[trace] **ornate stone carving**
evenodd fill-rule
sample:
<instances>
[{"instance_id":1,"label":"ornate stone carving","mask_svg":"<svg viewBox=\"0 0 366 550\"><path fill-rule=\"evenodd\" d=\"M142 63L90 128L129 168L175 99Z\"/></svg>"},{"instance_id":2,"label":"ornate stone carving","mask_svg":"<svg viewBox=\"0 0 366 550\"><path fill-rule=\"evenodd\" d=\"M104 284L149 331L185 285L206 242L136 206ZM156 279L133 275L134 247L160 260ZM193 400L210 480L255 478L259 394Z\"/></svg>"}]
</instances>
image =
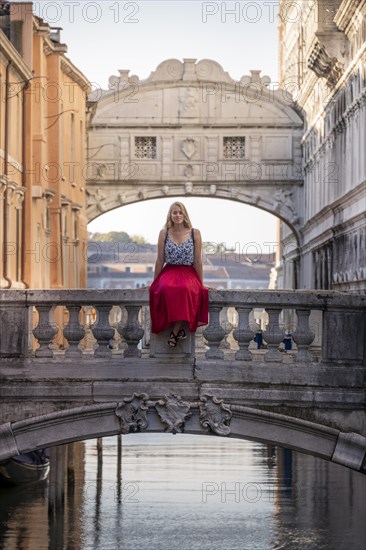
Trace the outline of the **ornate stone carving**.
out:
<instances>
[{"instance_id":1,"label":"ornate stone carving","mask_svg":"<svg viewBox=\"0 0 366 550\"><path fill-rule=\"evenodd\" d=\"M120 420L121 426L121 433L124 434L140 431L148 426L148 422L146 414L148 407L146 403L148 397L147 393L139 394L134 393L131 398L124 398L122 402L117 405L115 413Z\"/></svg>"},{"instance_id":2,"label":"ornate stone carving","mask_svg":"<svg viewBox=\"0 0 366 550\"><path fill-rule=\"evenodd\" d=\"M208 342L210 348L206 351L205 356L208 359L223 359L224 353L219 347L221 342L225 336L225 329L221 326L220 321L220 312L223 306L217 305L213 305L211 304L209 308L209 323L207 327L203 330L203 335Z\"/></svg>"},{"instance_id":3,"label":"ornate stone carving","mask_svg":"<svg viewBox=\"0 0 366 550\"><path fill-rule=\"evenodd\" d=\"M35 357L42 357L53 358L53 352L50 346L54 338L58 332L58 327L53 319L54 306L47 304L44 305L37 305L36 308L38 312L39 318L37 326L32 331L34 336L39 344L39 348L35 352Z\"/></svg>"},{"instance_id":4,"label":"ornate stone carving","mask_svg":"<svg viewBox=\"0 0 366 550\"><path fill-rule=\"evenodd\" d=\"M192 165L187 165L184 169L184 174L187 178L191 178L193 174L193 169Z\"/></svg>"},{"instance_id":5,"label":"ornate stone carving","mask_svg":"<svg viewBox=\"0 0 366 550\"><path fill-rule=\"evenodd\" d=\"M67 339L69 347L66 349L65 356L68 357L82 357L82 351L79 347L79 342L83 339L85 335L85 331L84 327L80 324L79 319L79 314L82 306L76 305L66 305L69 312L69 321L63 330L63 336Z\"/></svg>"},{"instance_id":6,"label":"ornate stone carving","mask_svg":"<svg viewBox=\"0 0 366 550\"><path fill-rule=\"evenodd\" d=\"M106 199L106 195L103 194L100 188L97 188L95 192L94 193L90 191L87 190L86 192L88 196L87 204L87 208L94 207L98 210L98 211L103 212L105 208L103 204L102 204L105 199Z\"/></svg>"},{"instance_id":7,"label":"ornate stone carving","mask_svg":"<svg viewBox=\"0 0 366 550\"><path fill-rule=\"evenodd\" d=\"M184 190L186 195L192 194L193 190L193 186L192 182L186 182L184 186Z\"/></svg>"},{"instance_id":8,"label":"ornate stone carving","mask_svg":"<svg viewBox=\"0 0 366 550\"><path fill-rule=\"evenodd\" d=\"M256 85L262 87L268 87L271 81L271 79L269 76L265 75L261 77L260 74L261 70L251 70L250 73L252 74L242 76L240 80L240 84L244 86Z\"/></svg>"},{"instance_id":9,"label":"ornate stone carving","mask_svg":"<svg viewBox=\"0 0 366 550\"><path fill-rule=\"evenodd\" d=\"M275 193L275 197L274 208L275 212L279 212L283 206L284 207L287 208L292 214L291 222L296 224L299 220L297 212L296 212L292 198L292 191L288 190L281 189Z\"/></svg>"},{"instance_id":10,"label":"ornate stone carving","mask_svg":"<svg viewBox=\"0 0 366 550\"><path fill-rule=\"evenodd\" d=\"M182 141L181 150L187 158L189 160L192 158L197 151L197 140L191 137L189 137Z\"/></svg>"},{"instance_id":11,"label":"ornate stone carving","mask_svg":"<svg viewBox=\"0 0 366 550\"><path fill-rule=\"evenodd\" d=\"M181 94L179 99L180 105L181 103L183 113L187 113L192 116L196 116L196 112L199 104L198 97L198 88L188 87L181 90Z\"/></svg>"},{"instance_id":12,"label":"ornate stone carving","mask_svg":"<svg viewBox=\"0 0 366 550\"><path fill-rule=\"evenodd\" d=\"M157 401L155 407L162 422L162 423L166 425L165 431L171 433L183 433L185 421L192 416L190 409L190 404L181 400L180 396L171 393L162 400Z\"/></svg>"},{"instance_id":13,"label":"ornate stone carving","mask_svg":"<svg viewBox=\"0 0 366 550\"><path fill-rule=\"evenodd\" d=\"M125 307L127 311L128 315L127 323L124 327L121 322L117 324L117 329L119 333L126 342L128 347L124 352L124 357L141 357L141 350L137 347L139 342L142 338L144 334L144 330L141 325L138 318L141 307L140 305L126 304Z\"/></svg>"},{"instance_id":14,"label":"ornate stone carving","mask_svg":"<svg viewBox=\"0 0 366 550\"><path fill-rule=\"evenodd\" d=\"M315 72L316 75L320 78L325 78L330 85L334 86L337 82L342 74L343 70L343 66L336 57L331 57L327 51L324 45L317 42L314 46L308 60L308 67Z\"/></svg>"},{"instance_id":15,"label":"ornate stone carving","mask_svg":"<svg viewBox=\"0 0 366 550\"><path fill-rule=\"evenodd\" d=\"M201 399L202 403L200 406L200 419L201 425L205 428L209 428L217 434L225 436L230 434L231 430L229 425L232 415L232 413L228 405L225 405L222 399L219 399L214 396L203 396Z\"/></svg>"}]
</instances>

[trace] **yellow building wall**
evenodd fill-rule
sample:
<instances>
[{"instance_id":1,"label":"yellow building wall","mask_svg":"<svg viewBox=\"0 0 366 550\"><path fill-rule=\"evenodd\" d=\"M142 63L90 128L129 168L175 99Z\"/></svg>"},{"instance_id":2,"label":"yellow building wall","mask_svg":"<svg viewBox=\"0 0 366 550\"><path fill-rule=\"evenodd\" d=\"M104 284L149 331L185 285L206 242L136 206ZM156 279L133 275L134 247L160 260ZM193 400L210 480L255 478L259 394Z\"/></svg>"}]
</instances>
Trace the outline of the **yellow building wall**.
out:
<instances>
[{"instance_id":1,"label":"yellow building wall","mask_svg":"<svg viewBox=\"0 0 366 550\"><path fill-rule=\"evenodd\" d=\"M87 283L86 255L87 239L87 223L85 211L86 101L90 83L65 55L67 48L60 40L60 35L51 30L47 23L31 14L30 3L12 4L11 24L22 21L21 44L18 35L16 40L0 31L1 46L0 53L0 221L1 258L0 265L0 288L84 288ZM8 160L6 174L5 155ZM6 70L10 60L11 68Z\"/></svg>"}]
</instances>

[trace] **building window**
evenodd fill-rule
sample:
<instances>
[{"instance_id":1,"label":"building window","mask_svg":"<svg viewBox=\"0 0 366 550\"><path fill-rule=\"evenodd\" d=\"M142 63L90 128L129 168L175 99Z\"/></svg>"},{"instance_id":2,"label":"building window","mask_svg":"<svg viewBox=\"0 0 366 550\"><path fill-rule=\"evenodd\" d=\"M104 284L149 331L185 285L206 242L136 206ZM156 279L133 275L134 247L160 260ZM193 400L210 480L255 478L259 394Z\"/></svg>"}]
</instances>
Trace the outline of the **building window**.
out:
<instances>
[{"instance_id":1,"label":"building window","mask_svg":"<svg viewBox=\"0 0 366 550\"><path fill-rule=\"evenodd\" d=\"M125 269L126 274L127 273L130 273L131 271L131 267L127 266Z\"/></svg>"},{"instance_id":2,"label":"building window","mask_svg":"<svg viewBox=\"0 0 366 550\"><path fill-rule=\"evenodd\" d=\"M102 269L103 273L108 273L109 271L109 267L107 266L103 266Z\"/></svg>"},{"instance_id":3,"label":"building window","mask_svg":"<svg viewBox=\"0 0 366 550\"><path fill-rule=\"evenodd\" d=\"M226 159L245 159L245 137L237 136L239 137L223 137L223 157Z\"/></svg>"},{"instance_id":4,"label":"building window","mask_svg":"<svg viewBox=\"0 0 366 550\"><path fill-rule=\"evenodd\" d=\"M147 272L150 273L154 272L153 271L153 267L152 266L148 266L147 268Z\"/></svg>"},{"instance_id":5,"label":"building window","mask_svg":"<svg viewBox=\"0 0 366 550\"><path fill-rule=\"evenodd\" d=\"M142 159L157 159L156 150L156 137L135 137L135 157Z\"/></svg>"}]
</instances>

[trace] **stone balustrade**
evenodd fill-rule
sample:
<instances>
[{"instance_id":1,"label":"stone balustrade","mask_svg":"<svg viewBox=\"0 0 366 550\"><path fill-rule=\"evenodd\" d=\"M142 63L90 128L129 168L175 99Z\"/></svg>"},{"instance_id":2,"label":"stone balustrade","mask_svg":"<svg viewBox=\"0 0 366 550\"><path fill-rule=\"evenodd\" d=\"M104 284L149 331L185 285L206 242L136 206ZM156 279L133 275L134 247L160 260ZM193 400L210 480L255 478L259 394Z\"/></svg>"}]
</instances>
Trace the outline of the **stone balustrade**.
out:
<instances>
[{"instance_id":1,"label":"stone balustrade","mask_svg":"<svg viewBox=\"0 0 366 550\"><path fill-rule=\"evenodd\" d=\"M268 324L263 334L267 349L261 351L263 361L283 362L285 355L278 350L285 336L286 320L290 315L293 320L291 328L292 338L295 345L291 357L294 362L309 363L317 360L326 363L363 365L365 360L365 316L366 296L325 291L210 291L210 304L209 323L203 330L206 360L225 360L227 355L222 348L222 343L232 327L230 323L223 321L221 313L228 307L235 308L238 320L232 334L236 343L235 362L251 362L256 352L253 342L256 326L253 322L253 310L264 309L268 316ZM82 290L1 290L0 296L0 358L30 357L58 360L63 357L82 359L84 355L106 358L112 357L110 341L117 333L124 343L124 351L118 355L127 358L140 358L142 354L140 343L145 333L149 333L149 315L140 316L141 308L148 305L148 289L126 290ZM150 357L173 357L177 361L188 361L195 356L195 338L191 337L174 348L168 348L165 335L151 335ZM110 314L113 306L124 310L123 321L111 325ZM86 333L89 329L94 337L92 348L86 344ZM316 358L310 353L316 339L320 352ZM61 306L68 312L57 315L56 310ZM67 345L54 345L61 341ZM89 321L92 312L93 322ZM141 318L146 319L142 326Z\"/></svg>"}]
</instances>

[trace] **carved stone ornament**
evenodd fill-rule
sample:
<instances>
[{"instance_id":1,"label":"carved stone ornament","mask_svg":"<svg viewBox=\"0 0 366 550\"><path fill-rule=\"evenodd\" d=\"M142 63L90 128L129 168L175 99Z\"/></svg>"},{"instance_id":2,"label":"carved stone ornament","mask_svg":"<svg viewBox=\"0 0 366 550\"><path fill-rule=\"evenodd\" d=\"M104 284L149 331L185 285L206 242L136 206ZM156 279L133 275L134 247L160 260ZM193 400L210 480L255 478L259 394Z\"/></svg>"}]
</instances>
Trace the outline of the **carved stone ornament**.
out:
<instances>
[{"instance_id":1,"label":"carved stone ornament","mask_svg":"<svg viewBox=\"0 0 366 550\"><path fill-rule=\"evenodd\" d=\"M184 89L184 93L179 100L182 107L183 114L186 112L191 113L196 113L198 106L197 88L189 87Z\"/></svg>"},{"instance_id":2,"label":"carved stone ornament","mask_svg":"<svg viewBox=\"0 0 366 550\"><path fill-rule=\"evenodd\" d=\"M230 408L224 404L222 399L219 399L214 396L205 396L201 398L202 403L200 406L200 419L201 425L205 428L209 428L217 434L225 436L230 434L231 430L229 425L232 415Z\"/></svg>"},{"instance_id":3,"label":"carved stone ornament","mask_svg":"<svg viewBox=\"0 0 366 550\"><path fill-rule=\"evenodd\" d=\"M171 433L182 433L184 429L184 425L186 420L191 417L190 404L181 400L180 396L173 394L171 394L162 400L157 401L155 407L162 422L162 423L166 425L165 431Z\"/></svg>"},{"instance_id":4,"label":"carved stone ornament","mask_svg":"<svg viewBox=\"0 0 366 550\"><path fill-rule=\"evenodd\" d=\"M181 149L185 156L190 160L196 152L197 151L197 147L196 140L190 137L185 139L182 143Z\"/></svg>"},{"instance_id":5,"label":"carved stone ornament","mask_svg":"<svg viewBox=\"0 0 366 550\"><path fill-rule=\"evenodd\" d=\"M104 210L104 205L102 205L102 202L106 199L106 195L102 192L100 188L97 188L95 192L94 193L90 191L87 190L87 197L88 195L87 203L87 207L95 207L98 211L103 212Z\"/></svg>"},{"instance_id":6,"label":"carved stone ornament","mask_svg":"<svg viewBox=\"0 0 366 550\"><path fill-rule=\"evenodd\" d=\"M192 165L187 165L184 169L184 174L187 178L191 178L193 174L193 169Z\"/></svg>"},{"instance_id":7,"label":"carved stone ornament","mask_svg":"<svg viewBox=\"0 0 366 550\"><path fill-rule=\"evenodd\" d=\"M147 394L136 394L135 392L131 398L124 398L122 403L118 404L115 412L117 417L119 417L121 425L121 433L126 434L130 432L136 432L146 428L148 425L148 421L146 415L148 408L146 401L148 398Z\"/></svg>"},{"instance_id":8,"label":"carved stone ornament","mask_svg":"<svg viewBox=\"0 0 366 550\"><path fill-rule=\"evenodd\" d=\"M316 75L320 78L325 78L330 85L334 86L342 75L343 71L343 66L336 57L332 57L328 52L323 44L316 42L308 60L308 67L315 72Z\"/></svg>"}]
</instances>

